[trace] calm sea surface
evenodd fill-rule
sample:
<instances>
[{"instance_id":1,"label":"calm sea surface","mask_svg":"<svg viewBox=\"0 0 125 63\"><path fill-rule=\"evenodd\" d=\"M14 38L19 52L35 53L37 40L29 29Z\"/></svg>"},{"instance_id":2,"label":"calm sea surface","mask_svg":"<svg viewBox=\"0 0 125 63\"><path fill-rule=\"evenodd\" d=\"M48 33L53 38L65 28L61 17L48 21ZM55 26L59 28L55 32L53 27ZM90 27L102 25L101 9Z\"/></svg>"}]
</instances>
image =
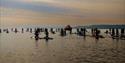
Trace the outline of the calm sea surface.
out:
<instances>
[{"instance_id":1,"label":"calm sea surface","mask_svg":"<svg viewBox=\"0 0 125 63\"><path fill-rule=\"evenodd\" d=\"M67 36L63 37L59 36L59 35L58 31L56 34L50 34L50 37L54 38L53 40L49 40L47 41L43 39L37 41L33 38L30 38L35 35L32 33L26 32L22 33L18 32L20 33L9 32L11 33L0 33L0 63L125 63L125 40L121 40L111 39L109 35L104 35L106 34L102 33L106 38L101 38L97 41L95 38L88 36L85 38L78 36L74 34L70 35L69 33ZM40 37L44 37L45 36L44 33L41 33ZM86 33L89 35L90 35L90 32Z\"/></svg>"}]
</instances>

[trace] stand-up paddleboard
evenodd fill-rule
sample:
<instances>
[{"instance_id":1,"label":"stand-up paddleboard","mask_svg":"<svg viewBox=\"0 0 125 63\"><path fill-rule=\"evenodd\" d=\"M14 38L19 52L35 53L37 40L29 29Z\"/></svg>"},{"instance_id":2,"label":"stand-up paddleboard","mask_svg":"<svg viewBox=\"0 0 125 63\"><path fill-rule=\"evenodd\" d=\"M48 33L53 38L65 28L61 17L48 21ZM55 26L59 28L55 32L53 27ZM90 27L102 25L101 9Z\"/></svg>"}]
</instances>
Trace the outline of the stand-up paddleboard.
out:
<instances>
[{"instance_id":1,"label":"stand-up paddleboard","mask_svg":"<svg viewBox=\"0 0 125 63\"><path fill-rule=\"evenodd\" d=\"M118 36L112 36L113 39L118 39L125 40L125 38L122 38Z\"/></svg>"},{"instance_id":2,"label":"stand-up paddleboard","mask_svg":"<svg viewBox=\"0 0 125 63\"><path fill-rule=\"evenodd\" d=\"M54 39L50 37L44 37L40 39L52 40Z\"/></svg>"},{"instance_id":3,"label":"stand-up paddleboard","mask_svg":"<svg viewBox=\"0 0 125 63\"><path fill-rule=\"evenodd\" d=\"M30 38L37 39L42 39L49 40L53 40L53 38L49 37L42 37L34 38L36 37L32 37Z\"/></svg>"},{"instance_id":4,"label":"stand-up paddleboard","mask_svg":"<svg viewBox=\"0 0 125 63\"><path fill-rule=\"evenodd\" d=\"M121 40L125 40L125 38L121 38Z\"/></svg>"}]
</instances>

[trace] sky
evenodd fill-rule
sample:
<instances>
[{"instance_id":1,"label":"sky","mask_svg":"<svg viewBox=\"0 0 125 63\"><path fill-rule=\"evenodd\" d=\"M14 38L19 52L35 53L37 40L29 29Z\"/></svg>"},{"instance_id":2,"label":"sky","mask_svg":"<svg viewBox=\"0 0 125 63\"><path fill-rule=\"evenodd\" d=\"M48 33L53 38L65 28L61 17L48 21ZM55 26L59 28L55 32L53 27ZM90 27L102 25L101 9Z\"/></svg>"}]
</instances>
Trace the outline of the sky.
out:
<instances>
[{"instance_id":1,"label":"sky","mask_svg":"<svg viewBox=\"0 0 125 63\"><path fill-rule=\"evenodd\" d=\"M34 25L41 24L49 24L51 25L56 24L56 25L60 24L65 25L69 24L74 25L94 24L125 24L125 0L0 0L0 22L2 26L13 25L30 24L36 24Z\"/></svg>"}]
</instances>

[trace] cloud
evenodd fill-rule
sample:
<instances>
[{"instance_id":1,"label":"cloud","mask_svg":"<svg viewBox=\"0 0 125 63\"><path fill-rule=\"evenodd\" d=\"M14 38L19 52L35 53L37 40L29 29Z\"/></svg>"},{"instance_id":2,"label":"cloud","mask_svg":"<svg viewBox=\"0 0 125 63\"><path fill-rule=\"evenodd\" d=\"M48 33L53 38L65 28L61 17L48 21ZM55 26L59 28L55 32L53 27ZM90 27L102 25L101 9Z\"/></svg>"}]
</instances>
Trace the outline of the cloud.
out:
<instances>
[{"instance_id":1,"label":"cloud","mask_svg":"<svg viewBox=\"0 0 125 63\"><path fill-rule=\"evenodd\" d=\"M0 11L1 16L0 16L2 19L2 23L9 23L22 24L24 23L35 24L33 23L38 24L61 24L80 24L103 23L124 23L125 19L125 5L124 7L125 0L1 0Z\"/></svg>"},{"instance_id":2,"label":"cloud","mask_svg":"<svg viewBox=\"0 0 125 63\"><path fill-rule=\"evenodd\" d=\"M124 8L125 4L124 5L125 1L123 0L2 0L0 1L4 3L0 5L3 6L15 8L19 8L31 10L37 11L41 11L54 13L71 13L71 11L73 11L72 13L77 13L77 12L85 14L83 13L100 13L115 14L125 14L125 6Z\"/></svg>"}]
</instances>

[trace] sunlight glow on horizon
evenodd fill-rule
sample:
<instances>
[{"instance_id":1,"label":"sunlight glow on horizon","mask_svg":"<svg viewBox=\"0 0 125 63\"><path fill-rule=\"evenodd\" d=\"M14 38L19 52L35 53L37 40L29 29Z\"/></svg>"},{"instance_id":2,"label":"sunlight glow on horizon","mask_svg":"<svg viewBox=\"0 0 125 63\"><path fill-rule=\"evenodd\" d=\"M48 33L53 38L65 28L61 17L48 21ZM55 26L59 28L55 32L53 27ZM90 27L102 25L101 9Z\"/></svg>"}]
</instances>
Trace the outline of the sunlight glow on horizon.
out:
<instances>
[{"instance_id":1,"label":"sunlight glow on horizon","mask_svg":"<svg viewBox=\"0 0 125 63\"><path fill-rule=\"evenodd\" d=\"M1 16L0 16L2 20L1 19L1 23L6 24L6 23L11 24L9 23L20 24L26 24L24 23L33 24L67 24L95 24L95 23L99 24L112 23L116 24L118 23L122 24L125 23L125 4L125 0L94 0L96 1L90 0L1 0L2 3L4 3L0 5L0 11Z\"/></svg>"}]
</instances>

